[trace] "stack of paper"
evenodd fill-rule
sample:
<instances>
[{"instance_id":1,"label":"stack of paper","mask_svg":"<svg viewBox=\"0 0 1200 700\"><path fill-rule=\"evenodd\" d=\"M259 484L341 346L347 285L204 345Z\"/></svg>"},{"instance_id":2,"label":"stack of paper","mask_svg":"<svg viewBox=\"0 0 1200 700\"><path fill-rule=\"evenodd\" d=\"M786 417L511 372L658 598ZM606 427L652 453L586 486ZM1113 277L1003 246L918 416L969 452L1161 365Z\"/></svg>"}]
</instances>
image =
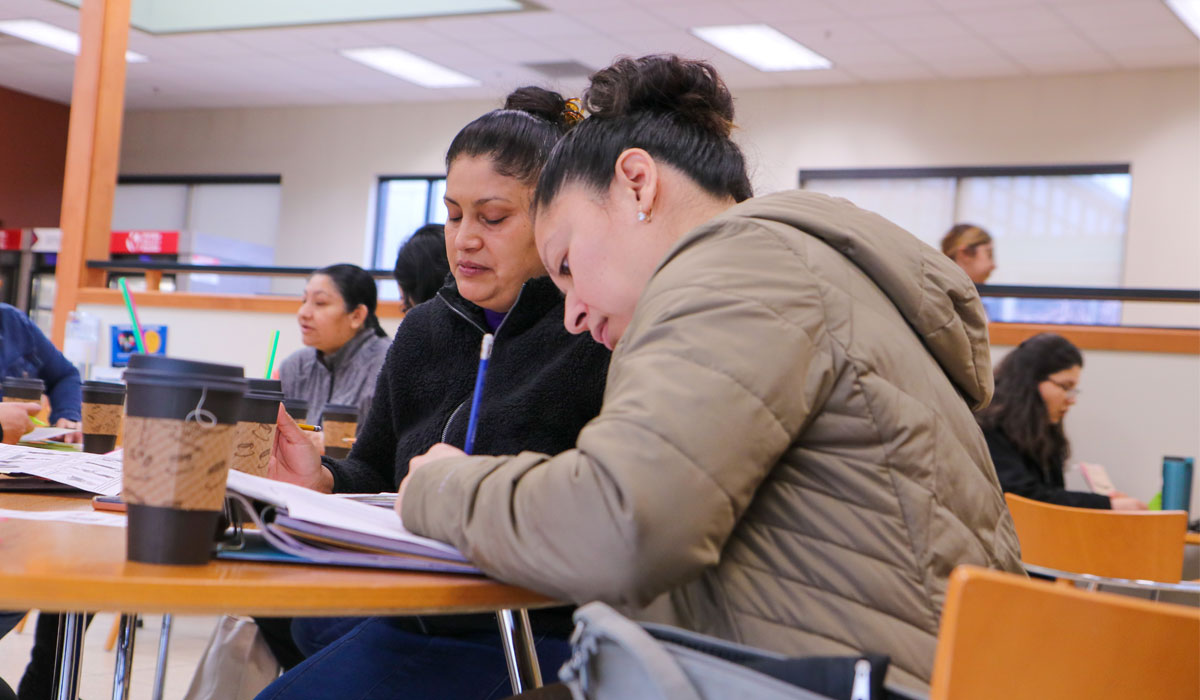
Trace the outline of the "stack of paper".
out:
<instances>
[{"instance_id":1,"label":"stack of paper","mask_svg":"<svg viewBox=\"0 0 1200 700\"><path fill-rule=\"evenodd\" d=\"M113 496L120 494L122 483L122 462L120 454L99 455L76 452L46 450L22 445L12 445L0 444L0 474L25 474L72 486L81 490L104 495Z\"/></svg>"}]
</instances>

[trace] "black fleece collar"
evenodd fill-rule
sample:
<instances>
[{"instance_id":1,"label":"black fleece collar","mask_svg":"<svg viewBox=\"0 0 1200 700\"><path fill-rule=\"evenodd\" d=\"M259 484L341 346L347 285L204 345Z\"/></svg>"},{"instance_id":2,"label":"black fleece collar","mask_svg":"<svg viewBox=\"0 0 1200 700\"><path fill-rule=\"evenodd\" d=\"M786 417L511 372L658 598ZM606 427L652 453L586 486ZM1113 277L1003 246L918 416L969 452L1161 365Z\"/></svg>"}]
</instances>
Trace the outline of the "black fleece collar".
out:
<instances>
[{"instance_id":1,"label":"black fleece collar","mask_svg":"<svg viewBox=\"0 0 1200 700\"><path fill-rule=\"evenodd\" d=\"M547 275L525 281L515 303L509 311L502 324L505 334L523 331L537 323L553 307L562 301L562 294ZM440 300L448 305L459 317L475 326L483 333L489 332L483 309L462 297L452 276L449 276L446 285L438 291L437 295Z\"/></svg>"}]
</instances>

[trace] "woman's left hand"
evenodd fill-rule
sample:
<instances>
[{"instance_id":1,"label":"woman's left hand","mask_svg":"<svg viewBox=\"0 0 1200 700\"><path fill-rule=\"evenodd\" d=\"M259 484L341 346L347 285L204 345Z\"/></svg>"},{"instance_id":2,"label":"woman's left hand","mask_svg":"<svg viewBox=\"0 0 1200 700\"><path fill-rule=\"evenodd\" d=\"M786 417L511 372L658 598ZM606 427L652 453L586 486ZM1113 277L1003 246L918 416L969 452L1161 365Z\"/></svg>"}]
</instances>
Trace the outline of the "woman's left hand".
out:
<instances>
[{"instance_id":1,"label":"woman's left hand","mask_svg":"<svg viewBox=\"0 0 1200 700\"><path fill-rule=\"evenodd\" d=\"M77 421L72 421L65 418L61 418L55 422L55 427L63 429L67 429L75 431L64 435L59 438L62 442L69 443L82 443L81 423Z\"/></svg>"},{"instance_id":2,"label":"woman's left hand","mask_svg":"<svg viewBox=\"0 0 1200 700\"><path fill-rule=\"evenodd\" d=\"M465 452L451 445L444 443L436 443L424 454L414 457L410 460L408 473L399 485L395 508L397 514L401 514L402 503L405 490L411 476L416 470L433 461L446 458L468 456Z\"/></svg>"}]
</instances>

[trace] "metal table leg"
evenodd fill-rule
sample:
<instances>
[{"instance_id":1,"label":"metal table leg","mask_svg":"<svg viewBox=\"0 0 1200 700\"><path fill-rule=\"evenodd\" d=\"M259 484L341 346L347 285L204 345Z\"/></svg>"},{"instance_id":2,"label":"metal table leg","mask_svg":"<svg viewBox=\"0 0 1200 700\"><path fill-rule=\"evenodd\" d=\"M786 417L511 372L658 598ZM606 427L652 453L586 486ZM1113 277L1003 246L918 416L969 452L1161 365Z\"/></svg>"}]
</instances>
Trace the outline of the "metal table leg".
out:
<instances>
[{"instance_id":1,"label":"metal table leg","mask_svg":"<svg viewBox=\"0 0 1200 700\"><path fill-rule=\"evenodd\" d=\"M531 689L541 687L542 683L539 665L532 637L530 622L527 611L523 609L515 610L504 609L497 612L497 617L502 639L502 643L508 667L513 694L518 694Z\"/></svg>"},{"instance_id":2,"label":"metal table leg","mask_svg":"<svg viewBox=\"0 0 1200 700\"><path fill-rule=\"evenodd\" d=\"M162 624L162 628L160 636L153 691L152 700L162 700L164 689L167 657L172 620L172 614L164 614Z\"/></svg>"},{"instance_id":3,"label":"metal table leg","mask_svg":"<svg viewBox=\"0 0 1200 700\"><path fill-rule=\"evenodd\" d=\"M85 613L65 613L60 617L59 634L59 644L56 657L54 677L55 681L55 700L76 700L78 693L79 678L81 666L82 641L85 624Z\"/></svg>"},{"instance_id":4,"label":"metal table leg","mask_svg":"<svg viewBox=\"0 0 1200 700\"><path fill-rule=\"evenodd\" d=\"M113 688L112 696L113 700L128 700L131 678L131 668L137 622L137 614L121 614L116 651L116 657Z\"/></svg>"}]
</instances>

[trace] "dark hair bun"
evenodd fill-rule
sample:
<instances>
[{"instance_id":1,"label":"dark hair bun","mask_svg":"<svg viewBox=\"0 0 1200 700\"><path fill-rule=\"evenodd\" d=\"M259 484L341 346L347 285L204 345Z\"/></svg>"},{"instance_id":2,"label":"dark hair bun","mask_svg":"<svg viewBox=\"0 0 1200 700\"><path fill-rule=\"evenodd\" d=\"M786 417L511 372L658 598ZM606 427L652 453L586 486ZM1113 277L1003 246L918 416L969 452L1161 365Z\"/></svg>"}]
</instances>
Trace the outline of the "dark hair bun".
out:
<instances>
[{"instance_id":1,"label":"dark hair bun","mask_svg":"<svg viewBox=\"0 0 1200 700\"><path fill-rule=\"evenodd\" d=\"M733 126L734 109L732 96L713 66L705 61L683 59L675 55L652 55L639 58L623 58L592 76L590 86L584 93L584 104L590 116L603 119L643 112L673 113L703 129L723 138L728 138Z\"/></svg>"},{"instance_id":2,"label":"dark hair bun","mask_svg":"<svg viewBox=\"0 0 1200 700\"><path fill-rule=\"evenodd\" d=\"M578 120L575 116L578 112L577 108L559 93L536 86L525 86L517 89L507 96L503 109L524 112L545 120L565 132Z\"/></svg>"}]
</instances>

